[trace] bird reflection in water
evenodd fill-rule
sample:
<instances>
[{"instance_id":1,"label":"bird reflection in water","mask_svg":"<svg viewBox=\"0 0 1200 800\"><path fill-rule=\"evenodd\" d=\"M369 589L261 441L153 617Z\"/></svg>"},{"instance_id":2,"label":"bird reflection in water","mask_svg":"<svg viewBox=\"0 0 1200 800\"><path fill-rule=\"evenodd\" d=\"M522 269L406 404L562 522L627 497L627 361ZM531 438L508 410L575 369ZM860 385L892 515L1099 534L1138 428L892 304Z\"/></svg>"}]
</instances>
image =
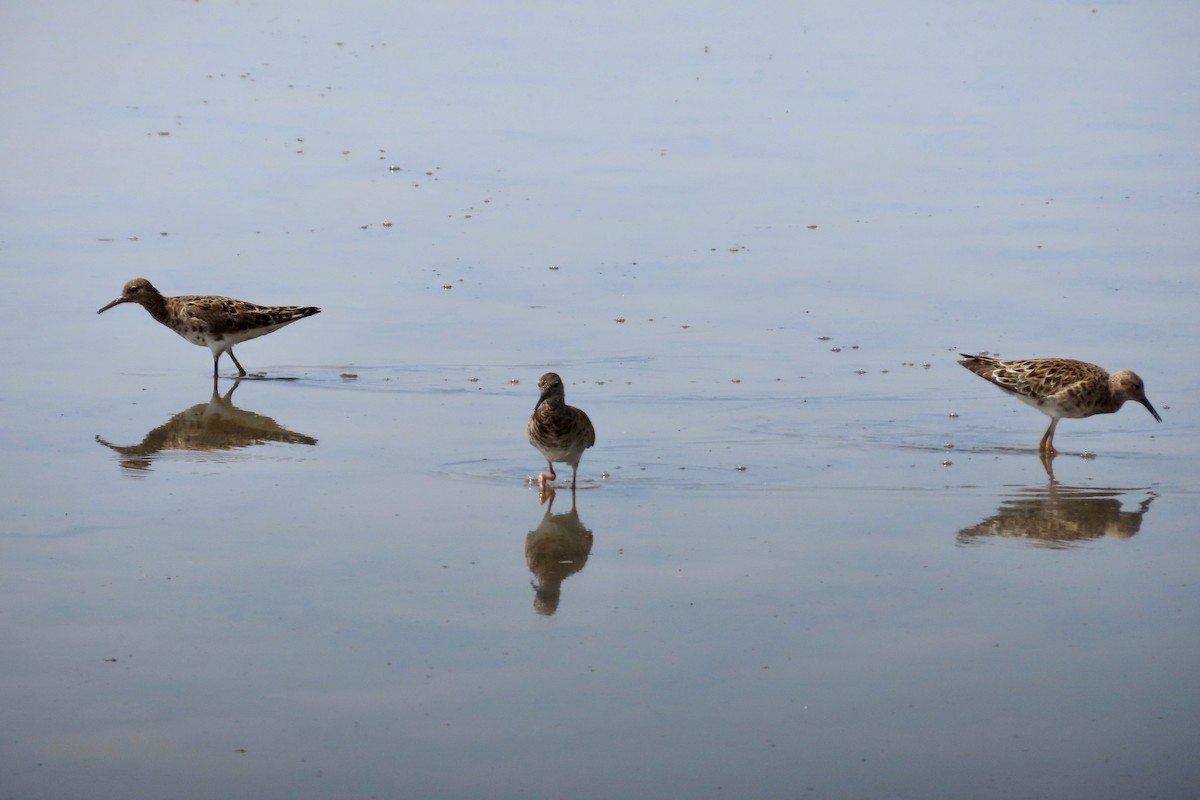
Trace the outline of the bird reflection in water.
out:
<instances>
[{"instance_id":1,"label":"bird reflection in water","mask_svg":"<svg viewBox=\"0 0 1200 800\"><path fill-rule=\"evenodd\" d=\"M586 563L593 543L593 534L580 520L575 504L575 493L571 491L572 505L570 512L556 514L552 512L555 496L554 488L548 486L546 511L538 527L527 534L525 548L527 565L534 576L532 583L535 592L534 607L538 614L550 616L556 612L559 604L562 582L568 577L582 570Z\"/></svg>"},{"instance_id":2,"label":"bird reflection in water","mask_svg":"<svg viewBox=\"0 0 1200 800\"><path fill-rule=\"evenodd\" d=\"M1135 510L1123 511L1121 497L1128 492L1122 490L1062 487L1052 480L1047 488L1023 488L1018 496L1004 500L996 513L979 523L958 533L957 542L961 545L979 544L988 537L999 537L1023 539L1034 545L1057 549L1064 549L1106 537L1129 539L1140 531L1142 521L1156 495L1151 491Z\"/></svg>"},{"instance_id":3,"label":"bird reflection in water","mask_svg":"<svg viewBox=\"0 0 1200 800\"><path fill-rule=\"evenodd\" d=\"M224 396L219 395L215 378L211 398L176 414L164 424L150 431L139 444L122 446L113 444L97 434L96 441L121 455L120 466L130 474L141 474L149 471L154 459L173 451L200 453L215 453L269 443L316 445L317 439L288 430L269 417L235 407L231 397L241 383L237 380Z\"/></svg>"}]
</instances>

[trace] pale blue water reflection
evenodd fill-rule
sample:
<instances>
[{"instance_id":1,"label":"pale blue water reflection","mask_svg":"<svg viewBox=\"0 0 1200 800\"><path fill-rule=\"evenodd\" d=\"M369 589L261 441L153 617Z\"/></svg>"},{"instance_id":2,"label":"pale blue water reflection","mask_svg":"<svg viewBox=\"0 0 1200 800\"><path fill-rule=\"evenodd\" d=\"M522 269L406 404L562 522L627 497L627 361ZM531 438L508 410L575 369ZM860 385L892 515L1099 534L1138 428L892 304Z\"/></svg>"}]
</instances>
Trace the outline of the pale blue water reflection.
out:
<instances>
[{"instance_id":1,"label":"pale blue water reflection","mask_svg":"<svg viewBox=\"0 0 1200 800\"><path fill-rule=\"evenodd\" d=\"M1191 750L1200 717L1196 525L1200 427L1189 361L1197 343L1196 102L1200 23L1186 4L765 4L345 6L199 3L7 8L0 31L8 137L0 239L3 412L0 707L0 797L460 797L1187 797L1200 778ZM1009 356L1070 356L1140 373L1164 423L1132 411L1062 424L1051 477L1032 450L1045 419L959 369L955 353L987 349ZM245 345L241 356L277 379L210 384L209 357L140 314L93 313L138 274L170 294L210 293L323 306L317 319ZM544 371L557 370L598 429L574 498L562 490L549 511L526 481L542 465L523 428Z\"/></svg>"}]
</instances>

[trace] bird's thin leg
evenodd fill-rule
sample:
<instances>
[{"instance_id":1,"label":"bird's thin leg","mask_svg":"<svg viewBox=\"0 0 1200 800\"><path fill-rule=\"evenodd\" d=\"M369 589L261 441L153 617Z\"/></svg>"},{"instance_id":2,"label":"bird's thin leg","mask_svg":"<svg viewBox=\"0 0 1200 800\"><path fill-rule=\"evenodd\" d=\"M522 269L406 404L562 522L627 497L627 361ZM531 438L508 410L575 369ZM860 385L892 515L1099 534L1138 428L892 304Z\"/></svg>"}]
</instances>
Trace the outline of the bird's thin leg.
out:
<instances>
[{"instance_id":1,"label":"bird's thin leg","mask_svg":"<svg viewBox=\"0 0 1200 800\"><path fill-rule=\"evenodd\" d=\"M220 354L219 352L214 355L213 377L214 381L214 386L218 378L218 365Z\"/></svg>"},{"instance_id":2,"label":"bird's thin leg","mask_svg":"<svg viewBox=\"0 0 1200 800\"><path fill-rule=\"evenodd\" d=\"M243 377L247 375L247 371L245 370L237 359L231 347L226 351L237 367L239 372L239 377Z\"/></svg>"},{"instance_id":3,"label":"bird's thin leg","mask_svg":"<svg viewBox=\"0 0 1200 800\"><path fill-rule=\"evenodd\" d=\"M1053 446L1053 439L1056 426L1058 422L1058 418L1054 417L1040 443L1039 450L1044 453L1053 454L1057 452Z\"/></svg>"},{"instance_id":4,"label":"bird's thin leg","mask_svg":"<svg viewBox=\"0 0 1200 800\"><path fill-rule=\"evenodd\" d=\"M539 474L538 479L539 487L545 488L547 480L552 483L556 480L557 476L552 463L553 462L547 461L549 474Z\"/></svg>"}]
</instances>

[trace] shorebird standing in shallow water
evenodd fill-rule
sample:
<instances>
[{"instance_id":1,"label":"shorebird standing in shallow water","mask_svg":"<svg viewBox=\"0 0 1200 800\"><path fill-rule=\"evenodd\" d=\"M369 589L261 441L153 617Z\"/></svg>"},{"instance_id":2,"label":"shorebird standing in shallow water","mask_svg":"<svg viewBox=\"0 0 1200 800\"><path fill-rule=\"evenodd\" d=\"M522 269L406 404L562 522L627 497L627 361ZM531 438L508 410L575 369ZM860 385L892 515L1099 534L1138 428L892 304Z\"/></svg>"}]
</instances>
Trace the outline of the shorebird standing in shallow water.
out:
<instances>
[{"instance_id":1,"label":"shorebird standing in shallow water","mask_svg":"<svg viewBox=\"0 0 1200 800\"><path fill-rule=\"evenodd\" d=\"M122 303L136 303L141 305L158 321L194 344L209 347L213 355L213 378L217 378L217 365L221 353L228 353L242 377L248 374L232 352L234 345L272 332L297 320L319 313L321 308L298 306L264 306L221 296L164 296L145 278L136 278L125 284L121 296L98 310L98 314Z\"/></svg>"},{"instance_id":2,"label":"shorebird standing in shallow water","mask_svg":"<svg viewBox=\"0 0 1200 800\"><path fill-rule=\"evenodd\" d=\"M1159 423L1161 417L1146 397L1142 380L1132 371L1120 371L1111 375L1097 365L1076 360L1053 358L1008 361L984 355L962 355L959 364L1051 417L1051 422L1039 445L1039 450L1046 455L1056 454L1052 440L1060 418L1086 418L1097 414L1114 413L1129 399L1145 406Z\"/></svg>"},{"instance_id":3,"label":"shorebird standing in shallow water","mask_svg":"<svg viewBox=\"0 0 1200 800\"><path fill-rule=\"evenodd\" d=\"M530 443L542 453L548 462L549 474L538 474L539 489L545 490L547 481L553 482L556 478L554 462L566 463L572 466L571 490L575 490L577 468L584 451L595 444L595 431L585 411L565 404L565 393L561 378L555 373L550 372L542 376L537 383L541 393L527 427Z\"/></svg>"}]
</instances>

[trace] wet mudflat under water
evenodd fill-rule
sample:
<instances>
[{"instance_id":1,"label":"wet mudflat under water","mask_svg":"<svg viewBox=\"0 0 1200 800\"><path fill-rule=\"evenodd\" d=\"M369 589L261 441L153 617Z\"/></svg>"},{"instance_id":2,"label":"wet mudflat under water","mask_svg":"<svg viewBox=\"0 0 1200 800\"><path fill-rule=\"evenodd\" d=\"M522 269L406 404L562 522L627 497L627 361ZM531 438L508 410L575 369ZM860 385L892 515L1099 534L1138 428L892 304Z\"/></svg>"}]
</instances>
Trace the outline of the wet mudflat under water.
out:
<instances>
[{"instance_id":1,"label":"wet mudflat under water","mask_svg":"<svg viewBox=\"0 0 1200 800\"><path fill-rule=\"evenodd\" d=\"M919 4L897 17L854 6L819 12L767 4L760 18L718 8L420 11L365 4L345 10L201 3L58 17L34 10L8 12L5 110L24 109L6 165L0 320L5 336L0 611L0 797L1189 797L1200 776L1191 753L1200 721L1198 388L1186 364L1197 343L1194 116L1179 85L1195 61L1197 25L1171 4L1033 5L974 11ZM1047 419L957 366L957 353L988 349L1009 357L1070 356L1140 372L1163 424L1140 407L1059 425L1052 465L1035 453ZM224 293L257 302L317 304L322 314L237 348L250 379L210 381L211 360L132 305L94 314L137 274L169 294ZM544 371L557 370L599 434L581 463L579 488L542 503L528 479L544 465L523 432ZM86 131L62 126L64 115L95 121Z\"/></svg>"}]
</instances>

